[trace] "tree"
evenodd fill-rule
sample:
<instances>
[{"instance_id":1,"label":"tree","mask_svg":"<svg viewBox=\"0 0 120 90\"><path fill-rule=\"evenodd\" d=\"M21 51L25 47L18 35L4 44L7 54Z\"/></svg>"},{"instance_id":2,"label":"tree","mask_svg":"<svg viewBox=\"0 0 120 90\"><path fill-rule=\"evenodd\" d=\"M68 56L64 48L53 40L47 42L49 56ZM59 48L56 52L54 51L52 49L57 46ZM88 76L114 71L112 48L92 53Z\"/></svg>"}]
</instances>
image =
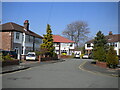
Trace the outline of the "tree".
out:
<instances>
[{"instance_id":1,"label":"tree","mask_svg":"<svg viewBox=\"0 0 120 90\"><path fill-rule=\"evenodd\" d=\"M107 43L107 41L104 35L101 31L97 31L99 32L97 33L94 41L94 47L98 47L105 46Z\"/></svg>"},{"instance_id":2,"label":"tree","mask_svg":"<svg viewBox=\"0 0 120 90\"><path fill-rule=\"evenodd\" d=\"M55 49L53 45L53 42L52 31L49 24L47 24L46 34L47 33L46 35L42 35L44 36L43 41L43 43L41 45L41 51L44 53L42 54L49 55L51 58L53 56L54 50Z\"/></svg>"},{"instance_id":3,"label":"tree","mask_svg":"<svg viewBox=\"0 0 120 90\"><path fill-rule=\"evenodd\" d=\"M97 33L95 38L94 41L93 54L94 59L100 61L105 61L106 59L107 45L107 41L104 35L104 33L103 35L101 31L97 31L99 32Z\"/></svg>"},{"instance_id":4,"label":"tree","mask_svg":"<svg viewBox=\"0 0 120 90\"><path fill-rule=\"evenodd\" d=\"M81 44L87 40L88 36L87 36L90 32L88 26L89 25L85 22L81 21L74 21L76 22L72 22L72 23L67 25L66 29L62 32L63 35L69 39L75 41L77 47L81 45Z\"/></svg>"},{"instance_id":5,"label":"tree","mask_svg":"<svg viewBox=\"0 0 120 90\"><path fill-rule=\"evenodd\" d=\"M116 52L112 46L111 45L106 56L106 60L109 67L115 68L118 63L118 58Z\"/></svg>"}]
</instances>

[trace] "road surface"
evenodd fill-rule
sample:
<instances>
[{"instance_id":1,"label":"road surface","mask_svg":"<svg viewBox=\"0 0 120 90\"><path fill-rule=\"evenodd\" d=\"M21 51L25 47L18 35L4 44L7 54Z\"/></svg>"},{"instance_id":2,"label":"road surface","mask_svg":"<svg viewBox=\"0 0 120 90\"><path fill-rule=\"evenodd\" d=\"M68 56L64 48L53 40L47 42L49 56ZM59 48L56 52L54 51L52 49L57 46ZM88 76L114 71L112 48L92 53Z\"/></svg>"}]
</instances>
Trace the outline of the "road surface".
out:
<instances>
[{"instance_id":1,"label":"road surface","mask_svg":"<svg viewBox=\"0 0 120 90\"><path fill-rule=\"evenodd\" d=\"M54 63L50 64L46 64L34 67L33 67L30 69L22 71L15 72L13 73L5 74L2 76L3 82L2 83L3 88L118 88L118 78L116 77L102 75L96 74L91 73L80 69L79 66L82 65L85 60L87 60L88 59L81 60L83 59L69 59L63 62Z\"/></svg>"}]
</instances>

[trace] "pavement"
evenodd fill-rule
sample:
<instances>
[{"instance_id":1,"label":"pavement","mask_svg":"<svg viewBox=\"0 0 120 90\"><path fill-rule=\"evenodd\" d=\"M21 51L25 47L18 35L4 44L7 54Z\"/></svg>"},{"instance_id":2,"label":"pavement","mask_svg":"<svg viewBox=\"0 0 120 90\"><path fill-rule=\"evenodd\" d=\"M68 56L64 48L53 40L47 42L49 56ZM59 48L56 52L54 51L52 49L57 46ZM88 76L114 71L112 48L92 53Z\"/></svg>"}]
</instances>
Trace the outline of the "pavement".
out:
<instances>
[{"instance_id":1,"label":"pavement","mask_svg":"<svg viewBox=\"0 0 120 90\"><path fill-rule=\"evenodd\" d=\"M66 60L61 59L59 60L45 61L44 62L32 61L25 61L21 63L19 64L21 65L14 65L2 67L0 67L0 74L3 74L13 72L27 69L33 67L40 66L41 65L55 63L64 61Z\"/></svg>"},{"instance_id":2,"label":"pavement","mask_svg":"<svg viewBox=\"0 0 120 90\"><path fill-rule=\"evenodd\" d=\"M91 64L91 61L85 61L85 62L81 67L83 70L97 74L110 75L108 76L120 77L120 69L118 68L114 69L106 68L101 67L94 64Z\"/></svg>"}]
</instances>

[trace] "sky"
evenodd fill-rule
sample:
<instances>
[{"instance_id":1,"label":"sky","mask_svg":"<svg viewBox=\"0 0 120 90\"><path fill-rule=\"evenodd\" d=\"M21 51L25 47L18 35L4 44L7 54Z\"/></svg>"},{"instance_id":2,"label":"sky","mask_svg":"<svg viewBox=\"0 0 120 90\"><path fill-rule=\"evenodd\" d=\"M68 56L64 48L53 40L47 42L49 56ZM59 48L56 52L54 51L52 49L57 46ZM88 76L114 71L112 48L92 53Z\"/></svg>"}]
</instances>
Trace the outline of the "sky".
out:
<instances>
[{"instance_id":1,"label":"sky","mask_svg":"<svg viewBox=\"0 0 120 90\"><path fill-rule=\"evenodd\" d=\"M62 33L65 29L67 25L75 21L83 21L87 23L90 31L89 37L94 37L96 33L100 30L105 34L103 35L108 35L109 31L112 31L114 35L115 34L118 34L118 2L2 2L2 23L12 22L16 23L22 26L25 20L29 20L30 26L30 30L31 30L41 35L45 34L46 32L46 25L49 24L51 25L51 28L53 32L53 34L58 35L62 35Z\"/></svg>"}]
</instances>

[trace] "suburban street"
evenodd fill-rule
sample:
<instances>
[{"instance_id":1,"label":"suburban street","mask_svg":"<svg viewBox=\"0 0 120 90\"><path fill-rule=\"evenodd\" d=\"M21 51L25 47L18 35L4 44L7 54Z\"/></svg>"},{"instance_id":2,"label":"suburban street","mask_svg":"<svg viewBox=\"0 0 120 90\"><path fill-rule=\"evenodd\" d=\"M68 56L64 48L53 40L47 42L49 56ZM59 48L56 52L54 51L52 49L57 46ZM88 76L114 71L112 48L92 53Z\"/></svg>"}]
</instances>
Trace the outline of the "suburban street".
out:
<instances>
[{"instance_id":1,"label":"suburban street","mask_svg":"<svg viewBox=\"0 0 120 90\"><path fill-rule=\"evenodd\" d=\"M39 66L33 67L29 69L22 71L15 72L2 75L2 80L3 78L2 84L3 88L117 88L118 86L118 77L107 76L107 75L94 74L80 69L79 66L83 64L84 60L85 61L90 59L67 59L67 60L63 62L59 62L55 63L41 65Z\"/></svg>"}]
</instances>

